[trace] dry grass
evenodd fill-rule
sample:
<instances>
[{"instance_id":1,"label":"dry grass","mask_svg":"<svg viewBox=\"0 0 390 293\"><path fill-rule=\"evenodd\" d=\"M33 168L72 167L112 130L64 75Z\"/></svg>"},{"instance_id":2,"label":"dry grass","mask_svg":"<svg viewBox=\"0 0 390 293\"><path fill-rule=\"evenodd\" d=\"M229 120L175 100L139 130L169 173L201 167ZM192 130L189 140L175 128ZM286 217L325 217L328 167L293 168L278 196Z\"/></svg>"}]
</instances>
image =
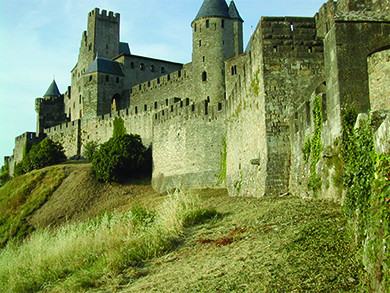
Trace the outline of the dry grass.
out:
<instances>
[{"instance_id":1,"label":"dry grass","mask_svg":"<svg viewBox=\"0 0 390 293\"><path fill-rule=\"evenodd\" d=\"M178 249L162 257L154 259L137 270L138 278L134 278L121 292L369 292L367 278L358 259L358 252L351 246L352 241L346 226L346 221L339 206L330 202L292 197L286 198L233 198L220 195L211 197L206 194L203 198L203 204L216 206L223 217L188 229Z\"/></svg>"},{"instance_id":2,"label":"dry grass","mask_svg":"<svg viewBox=\"0 0 390 293\"><path fill-rule=\"evenodd\" d=\"M228 197L226 190L199 190L187 197L178 197L176 202L171 198L154 193L146 182L133 182L124 186L99 184L90 175L90 165L68 166L61 166L67 176L43 206L25 219L38 226L51 225L58 228L46 229L34 234L21 246L15 243L0 251L0 288L4 292L369 292L366 276L359 261L359 252L354 247L341 207L331 202L290 196L281 198L252 198ZM27 200L26 196L14 197L12 206L19 206ZM32 174L32 182L38 186L43 177ZM0 202L5 202L5 197L0 197ZM16 185L22 186L23 180ZM155 213L147 212L156 209Z\"/></svg>"},{"instance_id":3,"label":"dry grass","mask_svg":"<svg viewBox=\"0 0 390 293\"><path fill-rule=\"evenodd\" d=\"M202 211L197 208L195 196L189 196L178 192L167 198L151 217L147 211L141 211L141 216L150 221L140 221L140 216L131 211L125 214L106 214L93 221L82 223L65 225L58 229L54 230L45 229L34 233L21 245L12 242L0 253L0 289L4 292L35 292L39 291L60 292L83 292L89 289L104 286L116 287L123 282L121 275L122 271L128 267L137 266L152 258L157 257L173 248L185 225L190 221L204 218Z\"/></svg>"}]
</instances>

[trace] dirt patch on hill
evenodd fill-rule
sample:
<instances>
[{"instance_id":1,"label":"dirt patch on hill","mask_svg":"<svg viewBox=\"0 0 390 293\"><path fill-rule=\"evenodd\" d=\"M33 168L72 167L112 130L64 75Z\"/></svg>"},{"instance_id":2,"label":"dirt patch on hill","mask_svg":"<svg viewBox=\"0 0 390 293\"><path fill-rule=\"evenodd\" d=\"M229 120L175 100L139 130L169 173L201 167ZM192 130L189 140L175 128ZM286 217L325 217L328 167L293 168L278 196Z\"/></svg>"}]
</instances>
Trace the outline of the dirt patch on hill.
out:
<instances>
[{"instance_id":1,"label":"dirt patch on hill","mask_svg":"<svg viewBox=\"0 0 390 293\"><path fill-rule=\"evenodd\" d=\"M52 195L48 201L38 210L34 214L29 220L29 224L35 227L57 226L66 222L82 221L94 218L106 212L122 212L128 210L136 203L152 207L160 202L162 197L151 188L150 179L134 180L130 181L123 185L117 184L108 184L97 181L93 176L90 164L64 164L64 170L67 177Z\"/></svg>"}]
</instances>

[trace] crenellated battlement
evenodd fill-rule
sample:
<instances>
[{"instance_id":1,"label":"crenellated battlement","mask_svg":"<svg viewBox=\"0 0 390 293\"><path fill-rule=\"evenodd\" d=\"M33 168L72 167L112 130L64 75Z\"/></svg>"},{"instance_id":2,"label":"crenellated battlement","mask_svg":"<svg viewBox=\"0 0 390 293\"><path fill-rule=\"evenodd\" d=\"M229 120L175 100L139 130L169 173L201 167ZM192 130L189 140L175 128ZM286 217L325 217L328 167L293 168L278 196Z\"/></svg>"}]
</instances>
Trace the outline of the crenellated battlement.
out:
<instances>
[{"instance_id":1,"label":"crenellated battlement","mask_svg":"<svg viewBox=\"0 0 390 293\"><path fill-rule=\"evenodd\" d=\"M159 90L162 87L170 83L178 83L183 82L190 77L187 72L187 70L183 69L184 70L179 70L151 80L140 84L133 87L130 90L131 97L135 97L137 95L142 94L149 91Z\"/></svg>"},{"instance_id":2,"label":"crenellated battlement","mask_svg":"<svg viewBox=\"0 0 390 293\"><path fill-rule=\"evenodd\" d=\"M96 8L89 13L89 17L95 17L103 20L107 20L113 22L118 22L119 24L120 19L120 15L119 13L115 13L115 14L111 11L108 12L108 14L107 14L107 10L103 9L100 14L100 9L98 8Z\"/></svg>"}]
</instances>

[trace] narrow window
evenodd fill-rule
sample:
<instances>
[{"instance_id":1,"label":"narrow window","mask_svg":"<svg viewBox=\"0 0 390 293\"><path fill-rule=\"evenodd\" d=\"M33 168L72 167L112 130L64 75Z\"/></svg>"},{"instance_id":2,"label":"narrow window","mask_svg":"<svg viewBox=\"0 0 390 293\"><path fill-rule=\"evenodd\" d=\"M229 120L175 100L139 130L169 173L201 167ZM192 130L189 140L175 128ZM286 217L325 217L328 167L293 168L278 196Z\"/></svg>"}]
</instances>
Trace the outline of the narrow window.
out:
<instances>
[{"instance_id":1,"label":"narrow window","mask_svg":"<svg viewBox=\"0 0 390 293\"><path fill-rule=\"evenodd\" d=\"M181 70L179 70L178 73L178 77L181 77Z\"/></svg>"},{"instance_id":2,"label":"narrow window","mask_svg":"<svg viewBox=\"0 0 390 293\"><path fill-rule=\"evenodd\" d=\"M110 76L106 75L106 82L109 82L109 77Z\"/></svg>"},{"instance_id":3,"label":"narrow window","mask_svg":"<svg viewBox=\"0 0 390 293\"><path fill-rule=\"evenodd\" d=\"M110 48L109 47L107 43L106 45L106 49Z\"/></svg>"},{"instance_id":4,"label":"narrow window","mask_svg":"<svg viewBox=\"0 0 390 293\"><path fill-rule=\"evenodd\" d=\"M168 106L169 102L168 98L167 100L166 98L166 106Z\"/></svg>"},{"instance_id":5,"label":"narrow window","mask_svg":"<svg viewBox=\"0 0 390 293\"><path fill-rule=\"evenodd\" d=\"M172 113L174 108L172 104L171 107L170 111L171 111Z\"/></svg>"},{"instance_id":6,"label":"narrow window","mask_svg":"<svg viewBox=\"0 0 390 293\"><path fill-rule=\"evenodd\" d=\"M225 22L226 21L222 19L221 22L221 28L224 28Z\"/></svg>"},{"instance_id":7,"label":"narrow window","mask_svg":"<svg viewBox=\"0 0 390 293\"><path fill-rule=\"evenodd\" d=\"M89 81L92 81L93 78L92 75L89 77Z\"/></svg>"},{"instance_id":8,"label":"narrow window","mask_svg":"<svg viewBox=\"0 0 390 293\"><path fill-rule=\"evenodd\" d=\"M155 67L156 66L152 65L150 67L151 72L154 72L155 71Z\"/></svg>"},{"instance_id":9,"label":"narrow window","mask_svg":"<svg viewBox=\"0 0 390 293\"><path fill-rule=\"evenodd\" d=\"M218 111L221 111L222 109L222 103L219 102L218 105Z\"/></svg>"},{"instance_id":10,"label":"narrow window","mask_svg":"<svg viewBox=\"0 0 390 293\"><path fill-rule=\"evenodd\" d=\"M156 101L154 104L154 109L157 109L158 105L158 103Z\"/></svg>"},{"instance_id":11,"label":"narrow window","mask_svg":"<svg viewBox=\"0 0 390 293\"><path fill-rule=\"evenodd\" d=\"M92 44L89 44L88 50L91 51L92 49Z\"/></svg>"},{"instance_id":12,"label":"narrow window","mask_svg":"<svg viewBox=\"0 0 390 293\"><path fill-rule=\"evenodd\" d=\"M116 78L116 83L119 83L119 77Z\"/></svg>"},{"instance_id":13,"label":"narrow window","mask_svg":"<svg viewBox=\"0 0 390 293\"><path fill-rule=\"evenodd\" d=\"M216 28L217 24L215 22L214 24L214 30L216 30Z\"/></svg>"},{"instance_id":14,"label":"narrow window","mask_svg":"<svg viewBox=\"0 0 390 293\"><path fill-rule=\"evenodd\" d=\"M195 103L194 105L193 103L191 108L194 113L195 110Z\"/></svg>"},{"instance_id":15,"label":"narrow window","mask_svg":"<svg viewBox=\"0 0 390 293\"><path fill-rule=\"evenodd\" d=\"M79 104L81 104L81 100L82 98L80 94L79 99Z\"/></svg>"},{"instance_id":16,"label":"narrow window","mask_svg":"<svg viewBox=\"0 0 390 293\"><path fill-rule=\"evenodd\" d=\"M202 74L202 81L207 81L207 73L204 71Z\"/></svg>"},{"instance_id":17,"label":"narrow window","mask_svg":"<svg viewBox=\"0 0 390 293\"><path fill-rule=\"evenodd\" d=\"M231 70L231 75L234 75L234 67L232 65Z\"/></svg>"},{"instance_id":18,"label":"narrow window","mask_svg":"<svg viewBox=\"0 0 390 293\"><path fill-rule=\"evenodd\" d=\"M80 110L79 115L80 120L82 117L82 110Z\"/></svg>"},{"instance_id":19,"label":"narrow window","mask_svg":"<svg viewBox=\"0 0 390 293\"><path fill-rule=\"evenodd\" d=\"M145 103L144 107L144 111L147 111L147 105Z\"/></svg>"},{"instance_id":20,"label":"narrow window","mask_svg":"<svg viewBox=\"0 0 390 293\"><path fill-rule=\"evenodd\" d=\"M313 48L311 47L309 47L308 50L309 53L313 53Z\"/></svg>"},{"instance_id":21,"label":"narrow window","mask_svg":"<svg viewBox=\"0 0 390 293\"><path fill-rule=\"evenodd\" d=\"M184 107L183 106L183 101L180 101L180 108Z\"/></svg>"},{"instance_id":22,"label":"narrow window","mask_svg":"<svg viewBox=\"0 0 390 293\"><path fill-rule=\"evenodd\" d=\"M140 69L143 70L145 69L145 66L142 62L140 65Z\"/></svg>"},{"instance_id":23,"label":"narrow window","mask_svg":"<svg viewBox=\"0 0 390 293\"><path fill-rule=\"evenodd\" d=\"M202 41L200 39L199 41L199 47L203 46L202 45Z\"/></svg>"},{"instance_id":24,"label":"narrow window","mask_svg":"<svg viewBox=\"0 0 390 293\"><path fill-rule=\"evenodd\" d=\"M140 91L142 89L142 85L140 83L139 88Z\"/></svg>"},{"instance_id":25,"label":"narrow window","mask_svg":"<svg viewBox=\"0 0 390 293\"><path fill-rule=\"evenodd\" d=\"M196 33L197 29L197 24L195 22L194 26L194 30Z\"/></svg>"},{"instance_id":26,"label":"narrow window","mask_svg":"<svg viewBox=\"0 0 390 293\"><path fill-rule=\"evenodd\" d=\"M150 81L148 81L148 87L152 86L151 85Z\"/></svg>"},{"instance_id":27,"label":"narrow window","mask_svg":"<svg viewBox=\"0 0 390 293\"><path fill-rule=\"evenodd\" d=\"M170 74L167 75L167 80L170 81Z\"/></svg>"},{"instance_id":28,"label":"narrow window","mask_svg":"<svg viewBox=\"0 0 390 293\"><path fill-rule=\"evenodd\" d=\"M209 28L210 22L209 24L209 20L206 20L206 28Z\"/></svg>"},{"instance_id":29,"label":"narrow window","mask_svg":"<svg viewBox=\"0 0 390 293\"><path fill-rule=\"evenodd\" d=\"M203 62L205 62L205 56L203 56Z\"/></svg>"},{"instance_id":30,"label":"narrow window","mask_svg":"<svg viewBox=\"0 0 390 293\"><path fill-rule=\"evenodd\" d=\"M133 70L134 66L134 62L131 62L130 65L130 66Z\"/></svg>"},{"instance_id":31,"label":"narrow window","mask_svg":"<svg viewBox=\"0 0 390 293\"><path fill-rule=\"evenodd\" d=\"M135 106L135 114L139 113L138 112L138 108L139 107Z\"/></svg>"},{"instance_id":32,"label":"narrow window","mask_svg":"<svg viewBox=\"0 0 390 293\"><path fill-rule=\"evenodd\" d=\"M157 78L157 84L160 84L160 78Z\"/></svg>"},{"instance_id":33,"label":"narrow window","mask_svg":"<svg viewBox=\"0 0 390 293\"><path fill-rule=\"evenodd\" d=\"M277 46L273 46L273 51L274 53L278 52L278 47Z\"/></svg>"},{"instance_id":34,"label":"narrow window","mask_svg":"<svg viewBox=\"0 0 390 293\"><path fill-rule=\"evenodd\" d=\"M161 73L165 73L165 67L161 67Z\"/></svg>"},{"instance_id":35,"label":"narrow window","mask_svg":"<svg viewBox=\"0 0 390 293\"><path fill-rule=\"evenodd\" d=\"M290 23L290 27L291 31L294 31L294 24L292 23Z\"/></svg>"},{"instance_id":36,"label":"narrow window","mask_svg":"<svg viewBox=\"0 0 390 293\"><path fill-rule=\"evenodd\" d=\"M186 100L186 106L189 106L189 98L186 98L185 102Z\"/></svg>"}]
</instances>

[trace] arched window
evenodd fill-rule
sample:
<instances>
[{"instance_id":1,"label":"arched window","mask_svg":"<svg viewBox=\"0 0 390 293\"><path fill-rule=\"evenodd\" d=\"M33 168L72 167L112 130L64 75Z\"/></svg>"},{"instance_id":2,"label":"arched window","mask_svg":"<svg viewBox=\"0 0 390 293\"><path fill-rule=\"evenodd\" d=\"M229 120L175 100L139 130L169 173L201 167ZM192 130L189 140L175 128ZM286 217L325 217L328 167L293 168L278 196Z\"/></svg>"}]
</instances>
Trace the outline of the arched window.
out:
<instances>
[{"instance_id":1,"label":"arched window","mask_svg":"<svg viewBox=\"0 0 390 293\"><path fill-rule=\"evenodd\" d=\"M210 23L209 20L206 20L206 28L209 28Z\"/></svg>"},{"instance_id":2,"label":"arched window","mask_svg":"<svg viewBox=\"0 0 390 293\"><path fill-rule=\"evenodd\" d=\"M151 64L150 69L153 73L155 71L155 67L156 66L152 65Z\"/></svg>"},{"instance_id":3,"label":"arched window","mask_svg":"<svg viewBox=\"0 0 390 293\"><path fill-rule=\"evenodd\" d=\"M140 65L140 69L143 70L145 69L145 66L142 62Z\"/></svg>"},{"instance_id":4,"label":"arched window","mask_svg":"<svg viewBox=\"0 0 390 293\"><path fill-rule=\"evenodd\" d=\"M204 71L202 74L202 81L207 81L207 73Z\"/></svg>"},{"instance_id":5,"label":"arched window","mask_svg":"<svg viewBox=\"0 0 390 293\"><path fill-rule=\"evenodd\" d=\"M111 102L111 113L113 113L119 111L121 108L121 97L118 93L114 95Z\"/></svg>"}]
</instances>

